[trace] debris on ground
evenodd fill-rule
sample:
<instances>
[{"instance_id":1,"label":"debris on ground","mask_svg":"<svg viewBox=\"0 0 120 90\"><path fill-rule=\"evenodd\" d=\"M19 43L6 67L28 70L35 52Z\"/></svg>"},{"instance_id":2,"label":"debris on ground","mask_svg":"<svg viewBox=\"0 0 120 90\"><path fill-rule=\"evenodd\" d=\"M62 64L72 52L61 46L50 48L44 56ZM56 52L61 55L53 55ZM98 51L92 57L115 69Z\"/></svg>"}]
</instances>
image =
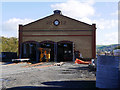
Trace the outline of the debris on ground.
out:
<instances>
[{"instance_id":1,"label":"debris on ground","mask_svg":"<svg viewBox=\"0 0 120 90\"><path fill-rule=\"evenodd\" d=\"M90 70L96 71L97 65L97 59L92 59L90 64L88 66Z\"/></svg>"},{"instance_id":2,"label":"debris on ground","mask_svg":"<svg viewBox=\"0 0 120 90\"><path fill-rule=\"evenodd\" d=\"M42 65L44 63L38 63L34 64L28 63L28 65L22 67L32 67Z\"/></svg>"},{"instance_id":3,"label":"debris on ground","mask_svg":"<svg viewBox=\"0 0 120 90\"><path fill-rule=\"evenodd\" d=\"M59 62L61 63L55 63L54 66L61 66L65 63L63 62Z\"/></svg>"}]
</instances>

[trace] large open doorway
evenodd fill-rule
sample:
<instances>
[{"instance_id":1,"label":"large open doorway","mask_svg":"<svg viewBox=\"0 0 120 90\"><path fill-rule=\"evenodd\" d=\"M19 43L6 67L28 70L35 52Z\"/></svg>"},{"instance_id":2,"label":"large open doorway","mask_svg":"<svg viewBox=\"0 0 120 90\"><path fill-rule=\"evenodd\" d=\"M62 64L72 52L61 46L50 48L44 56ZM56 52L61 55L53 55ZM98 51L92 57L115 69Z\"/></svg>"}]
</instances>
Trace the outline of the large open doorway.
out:
<instances>
[{"instance_id":1,"label":"large open doorway","mask_svg":"<svg viewBox=\"0 0 120 90\"><path fill-rule=\"evenodd\" d=\"M30 58L31 61L36 61L36 52L37 48L36 43L38 42L32 41L28 41L23 43L22 44L22 58Z\"/></svg>"},{"instance_id":2,"label":"large open doorway","mask_svg":"<svg viewBox=\"0 0 120 90\"><path fill-rule=\"evenodd\" d=\"M50 60L48 61L54 61L54 42L52 41L44 41L40 42L40 47L38 48L43 48L42 51L44 52L39 51L39 56L41 59L42 54L41 56L42 53L44 58L45 54L44 56L45 52L47 54L49 54L49 50L50 52ZM45 61L47 60L43 60L41 61Z\"/></svg>"},{"instance_id":3,"label":"large open doorway","mask_svg":"<svg viewBox=\"0 0 120 90\"><path fill-rule=\"evenodd\" d=\"M61 42L57 42L57 60L58 62L63 61L72 61L73 59L73 42L69 41L59 41Z\"/></svg>"}]
</instances>

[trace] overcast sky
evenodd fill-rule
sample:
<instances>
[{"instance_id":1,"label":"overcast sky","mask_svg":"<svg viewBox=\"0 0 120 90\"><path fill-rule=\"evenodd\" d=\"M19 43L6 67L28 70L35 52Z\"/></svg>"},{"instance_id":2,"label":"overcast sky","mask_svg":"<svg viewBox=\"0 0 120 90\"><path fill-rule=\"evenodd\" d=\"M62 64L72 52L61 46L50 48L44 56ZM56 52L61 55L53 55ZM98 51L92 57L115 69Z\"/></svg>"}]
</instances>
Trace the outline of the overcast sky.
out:
<instances>
[{"instance_id":1,"label":"overcast sky","mask_svg":"<svg viewBox=\"0 0 120 90\"><path fill-rule=\"evenodd\" d=\"M98 1L96 2L93 0L87 0L83 2L83 0L64 0L60 1L56 0L52 0L52 2L48 2L48 0L43 0L40 2L2 2L2 36L11 37L18 37L18 24L23 24L23 25L39 19L50 15L53 14L53 10L54 10L58 9L62 11L62 14L67 16L78 20L89 24L96 23L97 27L97 41L96 39L97 45L101 45L118 44L118 2L111 2L105 1L107 2L102 2Z\"/></svg>"}]
</instances>

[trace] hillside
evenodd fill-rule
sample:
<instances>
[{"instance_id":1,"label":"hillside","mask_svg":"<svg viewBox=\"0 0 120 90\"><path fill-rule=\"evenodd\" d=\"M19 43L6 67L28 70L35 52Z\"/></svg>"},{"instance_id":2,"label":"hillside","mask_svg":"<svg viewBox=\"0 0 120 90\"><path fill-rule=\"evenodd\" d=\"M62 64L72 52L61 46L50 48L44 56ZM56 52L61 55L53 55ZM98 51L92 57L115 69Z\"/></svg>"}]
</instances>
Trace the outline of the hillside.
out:
<instances>
[{"instance_id":1,"label":"hillside","mask_svg":"<svg viewBox=\"0 0 120 90\"><path fill-rule=\"evenodd\" d=\"M114 44L110 45L96 45L96 51L101 51L102 52L107 51L111 51L118 46L120 46L120 44Z\"/></svg>"}]
</instances>

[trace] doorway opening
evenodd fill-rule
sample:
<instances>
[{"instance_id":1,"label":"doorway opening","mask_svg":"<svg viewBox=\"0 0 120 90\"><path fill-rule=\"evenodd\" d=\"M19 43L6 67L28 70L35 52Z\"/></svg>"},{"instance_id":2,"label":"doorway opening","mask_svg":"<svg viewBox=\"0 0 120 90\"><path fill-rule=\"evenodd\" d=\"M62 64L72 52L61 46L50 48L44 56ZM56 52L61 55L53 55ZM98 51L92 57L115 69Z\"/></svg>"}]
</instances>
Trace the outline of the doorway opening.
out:
<instances>
[{"instance_id":1,"label":"doorway opening","mask_svg":"<svg viewBox=\"0 0 120 90\"><path fill-rule=\"evenodd\" d=\"M54 61L54 42L53 41L42 41L42 42L40 42L40 48L38 48L43 50L39 50L39 58L42 59L42 61L46 61L47 58L46 57L49 56L49 61ZM41 60L40 60L41 61Z\"/></svg>"},{"instance_id":2,"label":"doorway opening","mask_svg":"<svg viewBox=\"0 0 120 90\"><path fill-rule=\"evenodd\" d=\"M69 41L59 41L61 42L57 42L57 60L58 62L63 61L72 61L73 59L73 42Z\"/></svg>"},{"instance_id":3,"label":"doorway opening","mask_svg":"<svg viewBox=\"0 0 120 90\"><path fill-rule=\"evenodd\" d=\"M22 58L30 58L31 61L36 61L36 52L37 48L35 40L34 42L30 41L28 41L23 43L22 44Z\"/></svg>"}]
</instances>

